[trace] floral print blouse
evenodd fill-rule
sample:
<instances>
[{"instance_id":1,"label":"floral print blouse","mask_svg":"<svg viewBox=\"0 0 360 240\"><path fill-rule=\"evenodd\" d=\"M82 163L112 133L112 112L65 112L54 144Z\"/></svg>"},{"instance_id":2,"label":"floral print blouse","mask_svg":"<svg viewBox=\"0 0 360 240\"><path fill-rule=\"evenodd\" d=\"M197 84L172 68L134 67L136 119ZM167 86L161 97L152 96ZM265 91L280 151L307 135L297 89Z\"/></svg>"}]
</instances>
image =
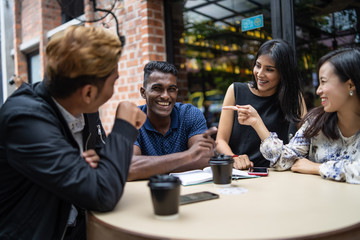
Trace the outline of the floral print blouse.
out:
<instances>
[{"instance_id":1,"label":"floral print blouse","mask_svg":"<svg viewBox=\"0 0 360 240\"><path fill-rule=\"evenodd\" d=\"M264 157L271 162L269 165L277 170L289 170L296 160L302 158L306 158L317 163L322 163L320 166L320 173L321 177L338 181L345 181L349 183L360 184L360 131L350 137L344 137L339 129L338 130L340 138L336 140L330 140L320 131L318 135L310 139L306 139L303 135L305 130L309 125L307 121L297 132L290 142L286 145L279 139L276 133L273 133L261 143L260 150Z\"/></svg>"}]
</instances>

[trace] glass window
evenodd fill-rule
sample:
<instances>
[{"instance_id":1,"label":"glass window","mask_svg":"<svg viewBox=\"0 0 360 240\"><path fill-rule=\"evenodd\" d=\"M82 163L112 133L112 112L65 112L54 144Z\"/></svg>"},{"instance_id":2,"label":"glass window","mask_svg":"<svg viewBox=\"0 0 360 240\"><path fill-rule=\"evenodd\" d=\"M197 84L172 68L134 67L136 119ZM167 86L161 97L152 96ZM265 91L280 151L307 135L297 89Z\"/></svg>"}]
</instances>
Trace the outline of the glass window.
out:
<instances>
[{"instance_id":1,"label":"glass window","mask_svg":"<svg viewBox=\"0 0 360 240\"><path fill-rule=\"evenodd\" d=\"M59 4L60 2L62 13L61 11L62 23L65 23L71 20L84 14L84 4L83 0L58 0Z\"/></svg>"},{"instance_id":2,"label":"glass window","mask_svg":"<svg viewBox=\"0 0 360 240\"><path fill-rule=\"evenodd\" d=\"M28 69L29 84L30 83L34 83L38 82L42 80L41 74L40 57L39 52L37 51L34 52L27 55Z\"/></svg>"},{"instance_id":3,"label":"glass window","mask_svg":"<svg viewBox=\"0 0 360 240\"><path fill-rule=\"evenodd\" d=\"M318 83L316 69L316 64L320 57L332 50L344 47L355 47L360 45L360 36L359 32L360 24L359 20L360 6L356 1L335 1L321 1L297 0L294 5L295 9L296 41L297 53L298 61L305 87L305 98L309 108L320 105L319 100L315 94Z\"/></svg>"},{"instance_id":4,"label":"glass window","mask_svg":"<svg viewBox=\"0 0 360 240\"><path fill-rule=\"evenodd\" d=\"M188 100L203 111L210 125L217 125L224 95L229 85L236 81L250 81L252 72L252 62L259 47L262 43L271 38L271 23L270 0L219 0L215 1L195 0L183 1L182 11L183 23L183 31L181 36L178 41L182 45L182 49L181 53L185 56L185 62L180 64L181 68L185 70L187 78L187 82L189 93ZM255 28L247 31L243 31L241 22L245 19L259 15L262 17L263 27ZM177 2L178 5L180 1L171 1L171 2ZM177 6L176 9L182 9ZM173 15L179 13L173 12Z\"/></svg>"}]
</instances>

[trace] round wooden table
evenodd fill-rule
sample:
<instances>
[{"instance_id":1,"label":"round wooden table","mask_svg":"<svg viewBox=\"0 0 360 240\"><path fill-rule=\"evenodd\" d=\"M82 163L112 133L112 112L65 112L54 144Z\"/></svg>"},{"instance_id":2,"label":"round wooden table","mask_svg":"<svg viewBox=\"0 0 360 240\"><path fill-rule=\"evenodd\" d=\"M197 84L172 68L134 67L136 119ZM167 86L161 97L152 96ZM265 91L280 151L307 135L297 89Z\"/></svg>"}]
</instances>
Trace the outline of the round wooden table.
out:
<instances>
[{"instance_id":1,"label":"round wooden table","mask_svg":"<svg viewBox=\"0 0 360 240\"><path fill-rule=\"evenodd\" d=\"M191 186L181 187L181 194L191 193L201 191L209 191L220 194L220 198L212 200L179 206L179 217L174 220L160 220L155 218L147 181L127 182L124 194L114 210L107 213L90 212L87 216L87 234L89 240L100 239L205 239L312 239L360 239L360 185L356 185L326 180L318 176L293 173L289 171L283 172L270 171L269 176L252 179L244 179L233 181L230 189L222 189L214 187L212 183ZM240 193L243 189L247 192Z\"/></svg>"}]
</instances>

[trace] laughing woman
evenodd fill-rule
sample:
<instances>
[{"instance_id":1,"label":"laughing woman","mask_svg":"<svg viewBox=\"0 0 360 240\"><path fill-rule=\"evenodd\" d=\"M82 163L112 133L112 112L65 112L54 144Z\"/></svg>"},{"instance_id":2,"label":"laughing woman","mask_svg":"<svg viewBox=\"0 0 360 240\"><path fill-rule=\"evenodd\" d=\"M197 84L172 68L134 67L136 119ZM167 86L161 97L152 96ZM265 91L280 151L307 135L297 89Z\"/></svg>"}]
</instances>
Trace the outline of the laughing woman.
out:
<instances>
[{"instance_id":1,"label":"laughing woman","mask_svg":"<svg viewBox=\"0 0 360 240\"><path fill-rule=\"evenodd\" d=\"M270 161L272 166L279 170L283 170L290 169L295 172L310 174L317 174L326 179L330 179L352 183L360 184L360 67L360 49L348 48L331 52L324 56L319 61L318 66L319 86L316 93L320 97L322 106L311 110L304 119L304 123L289 144L284 145L275 133L270 133L267 129L262 126L262 120L255 110L250 106L242 107L238 109L239 119L240 124L251 125L259 135L262 141L260 149L264 157Z\"/></svg>"},{"instance_id":2,"label":"laughing woman","mask_svg":"<svg viewBox=\"0 0 360 240\"><path fill-rule=\"evenodd\" d=\"M257 134L252 127L238 124L237 108L241 105L251 104L259 113L265 124L269 130L277 133L279 137L287 143L289 139L289 134L294 134L297 129L296 126L300 120L302 115L307 111L300 91L300 84L298 76L296 59L293 48L285 41L279 39L275 39L266 42L260 47L253 64L253 80L249 83L243 83L237 82L230 85L225 96L223 104L223 110L221 114L216 141L217 145L216 150L220 153L233 156L234 160L234 167L238 169L247 169L252 166L256 166L269 167L269 162L260 154L259 147L261 141Z\"/></svg>"}]
</instances>

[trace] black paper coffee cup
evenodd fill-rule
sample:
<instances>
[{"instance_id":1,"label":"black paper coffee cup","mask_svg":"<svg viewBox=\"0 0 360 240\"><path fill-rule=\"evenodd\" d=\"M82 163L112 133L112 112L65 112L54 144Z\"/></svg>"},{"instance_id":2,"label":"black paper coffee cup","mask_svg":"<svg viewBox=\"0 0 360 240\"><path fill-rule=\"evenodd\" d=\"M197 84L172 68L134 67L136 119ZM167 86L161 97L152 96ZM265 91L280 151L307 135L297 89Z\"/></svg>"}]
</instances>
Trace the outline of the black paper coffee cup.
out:
<instances>
[{"instance_id":1,"label":"black paper coffee cup","mask_svg":"<svg viewBox=\"0 0 360 240\"><path fill-rule=\"evenodd\" d=\"M150 177L148 185L150 188L151 195L154 211L155 217L163 219L172 219L178 217L179 204L180 194L180 186L181 182L179 178L174 176L167 175L157 175Z\"/></svg>"},{"instance_id":2,"label":"black paper coffee cup","mask_svg":"<svg viewBox=\"0 0 360 240\"><path fill-rule=\"evenodd\" d=\"M218 155L213 157L209 160L209 164L211 167L213 175L213 181L215 186L222 187L227 187L231 185L232 177L232 172L234 160L233 160L232 156L220 154Z\"/></svg>"}]
</instances>

